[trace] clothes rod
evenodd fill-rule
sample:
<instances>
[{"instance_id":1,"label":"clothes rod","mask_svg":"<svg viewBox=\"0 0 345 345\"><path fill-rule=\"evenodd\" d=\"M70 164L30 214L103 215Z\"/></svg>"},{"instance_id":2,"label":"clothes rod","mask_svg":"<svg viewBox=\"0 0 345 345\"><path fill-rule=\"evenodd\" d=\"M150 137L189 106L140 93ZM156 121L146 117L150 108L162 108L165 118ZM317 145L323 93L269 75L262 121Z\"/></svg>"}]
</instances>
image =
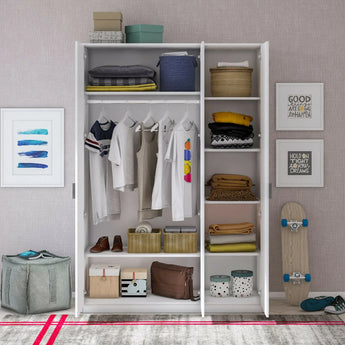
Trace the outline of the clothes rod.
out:
<instances>
[{"instance_id":1,"label":"clothes rod","mask_svg":"<svg viewBox=\"0 0 345 345\"><path fill-rule=\"evenodd\" d=\"M198 104L201 102L198 100L87 100L87 103L92 104Z\"/></svg>"}]
</instances>

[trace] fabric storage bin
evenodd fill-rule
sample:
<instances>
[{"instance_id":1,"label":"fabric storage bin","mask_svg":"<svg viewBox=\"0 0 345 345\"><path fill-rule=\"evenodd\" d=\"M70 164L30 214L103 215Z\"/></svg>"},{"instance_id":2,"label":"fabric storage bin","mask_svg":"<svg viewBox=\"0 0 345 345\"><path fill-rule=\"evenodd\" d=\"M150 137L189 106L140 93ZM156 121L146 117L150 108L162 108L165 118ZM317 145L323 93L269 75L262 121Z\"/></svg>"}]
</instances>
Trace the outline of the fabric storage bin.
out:
<instances>
[{"instance_id":1,"label":"fabric storage bin","mask_svg":"<svg viewBox=\"0 0 345 345\"><path fill-rule=\"evenodd\" d=\"M252 90L252 73L253 69L244 67L220 67L216 68L210 68L211 76L211 95L214 97L250 97Z\"/></svg>"},{"instance_id":2,"label":"fabric storage bin","mask_svg":"<svg viewBox=\"0 0 345 345\"><path fill-rule=\"evenodd\" d=\"M15 256L8 256L2 255L2 262L1 297L1 306L23 314L30 314L48 312L71 308L71 284L70 265L71 259L68 257L61 257L41 258L33 260L28 260Z\"/></svg>"},{"instance_id":3,"label":"fabric storage bin","mask_svg":"<svg viewBox=\"0 0 345 345\"><path fill-rule=\"evenodd\" d=\"M210 293L212 297L226 297L230 295L230 276L226 275L214 275L210 276Z\"/></svg>"},{"instance_id":4,"label":"fabric storage bin","mask_svg":"<svg viewBox=\"0 0 345 345\"><path fill-rule=\"evenodd\" d=\"M159 61L156 67L160 66L160 91L195 91L195 70L198 65L197 61L195 57L191 55L185 56L160 56Z\"/></svg>"},{"instance_id":5,"label":"fabric storage bin","mask_svg":"<svg viewBox=\"0 0 345 345\"><path fill-rule=\"evenodd\" d=\"M197 232L190 232L180 233L174 232L176 233L169 233L163 230L163 249L165 253L193 253L197 252Z\"/></svg>"},{"instance_id":6,"label":"fabric storage bin","mask_svg":"<svg viewBox=\"0 0 345 345\"><path fill-rule=\"evenodd\" d=\"M124 41L124 35L122 31L93 31L89 32L89 37L90 43L123 43Z\"/></svg>"},{"instance_id":7,"label":"fabric storage bin","mask_svg":"<svg viewBox=\"0 0 345 345\"><path fill-rule=\"evenodd\" d=\"M232 271L231 272L231 280L230 287L231 295L235 297L247 297L252 295L253 289L253 271L247 270L234 270Z\"/></svg>"},{"instance_id":8,"label":"fabric storage bin","mask_svg":"<svg viewBox=\"0 0 345 345\"><path fill-rule=\"evenodd\" d=\"M95 31L122 31L122 13L120 12L93 12L94 28Z\"/></svg>"},{"instance_id":9,"label":"fabric storage bin","mask_svg":"<svg viewBox=\"0 0 345 345\"><path fill-rule=\"evenodd\" d=\"M136 233L134 228L130 228L127 233L128 245L128 253L161 253L161 229L152 229L152 233Z\"/></svg>"},{"instance_id":10,"label":"fabric storage bin","mask_svg":"<svg viewBox=\"0 0 345 345\"><path fill-rule=\"evenodd\" d=\"M163 35L164 25L155 25L139 24L137 25L129 25L125 27L126 39L126 43L163 43Z\"/></svg>"},{"instance_id":11,"label":"fabric storage bin","mask_svg":"<svg viewBox=\"0 0 345 345\"><path fill-rule=\"evenodd\" d=\"M89 297L94 298L119 298L119 284L120 266L109 265L105 264L92 264L89 269Z\"/></svg>"},{"instance_id":12,"label":"fabric storage bin","mask_svg":"<svg viewBox=\"0 0 345 345\"><path fill-rule=\"evenodd\" d=\"M147 297L147 292L146 290L147 286L147 268L123 268L121 271L121 295L124 297Z\"/></svg>"}]
</instances>

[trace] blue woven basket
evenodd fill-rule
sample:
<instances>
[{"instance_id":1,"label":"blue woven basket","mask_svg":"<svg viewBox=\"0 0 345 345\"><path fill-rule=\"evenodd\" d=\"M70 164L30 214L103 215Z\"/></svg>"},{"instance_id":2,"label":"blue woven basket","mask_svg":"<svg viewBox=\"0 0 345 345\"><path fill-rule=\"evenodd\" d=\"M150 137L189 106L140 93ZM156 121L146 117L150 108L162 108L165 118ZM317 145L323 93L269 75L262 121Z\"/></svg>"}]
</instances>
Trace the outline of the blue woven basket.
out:
<instances>
[{"instance_id":1,"label":"blue woven basket","mask_svg":"<svg viewBox=\"0 0 345 345\"><path fill-rule=\"evenodd\" d=\"M195 70L198 65L195 56L160 56L160 59L157 65L157 68L160 64L160 91L195 91Z\"/></svg>"}]
</instances>

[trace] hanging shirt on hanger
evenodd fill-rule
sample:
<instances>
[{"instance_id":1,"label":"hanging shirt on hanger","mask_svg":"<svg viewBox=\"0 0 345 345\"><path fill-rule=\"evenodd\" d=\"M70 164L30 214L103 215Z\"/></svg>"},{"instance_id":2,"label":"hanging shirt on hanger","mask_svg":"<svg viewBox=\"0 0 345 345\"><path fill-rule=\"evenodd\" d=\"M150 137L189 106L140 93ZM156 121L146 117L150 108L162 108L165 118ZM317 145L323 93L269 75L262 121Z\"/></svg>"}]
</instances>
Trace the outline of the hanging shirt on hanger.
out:
<instances>
[{"instance_id":1,"label":"hanging shirt on hanger","mask_svg":"<svg viewBox=\"0 0 345 345\"><path fill-rule=\"evenodd\" d=\"M119 193L112 188L112 179L108 157L110 143L115 126L115 125L111 120L103 123L96 121L93 125L85 140L85 148L89 150L90 181L91 187L92 211L92 215L93 223L96 225L102 221L118 217L120 213L120 202Z\"/></svg>"},{"instance_id":2,"label":"hanging shirt on hanger","mask_svg":"<svg viewBox=\"0 0 345 345\"><path fill-rule=\"evenodd\" d=\"M157 161L158 143L158 132L150 132L151 127L145 127L143 123L141 125L141 145L140 149L137 153L138 167L138 196L139 200L138 217L140 221L157 217L162 216L162 210L152 210L152 194L154 182Z\"/></svg>"},{"instance_id":3,"label":"hanging shirt on hanger","mask_svg":"<svg viewBox=\"0 0 345 345\"><path fill-rule=\"evenodd\" d=\"M165 159L172 162L171 171L171 190L172 196L171 200L172 216L172 221L182 221L186 218L192 217L197 214L198 173L198 130L194 122L188 122L178 123L175 127L171 136Z\"/></svg>"},{"instance_id":4,"label":"hanging shirt on hanger","mask_svg":"<svg viewBox=\"0 0 345 345\"><path fill-rule=\"evenodd\" d=\"M158 144L157 165L156 167L154 185L152 195L152 209L161 209L169 207L171 204L171 162L166 160L165 161L165 157L173 128L173 123L169 116L161 119L158 123Z\"/></svg>"},{"instance_id":5,"label":"hanging shirt on hanger","mask_svg":"<svg viewBox=\"0 0 345 345\"><path fill-rule=\"evenodd\" d=\"M112 163L113 188L120 191L133 191L137 186L137 165L136 152L139 150L138 143L139 134L135 133L136 123L126 117L115 127L110 146L109 159Z\"/></svg>"}]
</instances>

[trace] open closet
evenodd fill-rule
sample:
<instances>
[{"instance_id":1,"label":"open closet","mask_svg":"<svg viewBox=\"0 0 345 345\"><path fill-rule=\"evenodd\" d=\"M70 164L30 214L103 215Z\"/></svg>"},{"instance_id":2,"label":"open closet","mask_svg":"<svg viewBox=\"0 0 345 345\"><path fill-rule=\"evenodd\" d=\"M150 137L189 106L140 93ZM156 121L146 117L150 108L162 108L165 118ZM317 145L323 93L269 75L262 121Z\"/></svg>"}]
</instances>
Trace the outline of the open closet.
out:
<instances>
[{"instance_id":1,"label":"open closet","mask_svg":"<svg viewBox=\"0 0 345 345\"><path fill-rule=\"evenodd\" d=\"M75 314L104 312L119 313L197 313L202 315L206 313L257 312L269 313L268 249L269 237L269 176L269 102L269 65L268 42L255 44L174 43L152 44L96 44L75 42L76 81L75 92L76 145L75 280ZM187 131L190 124L196 127L197 157L197 171L195 184L196 210L191 217L178 218L171 206L163 209L160 214L149 220L153 228L163 229L167 226L194 226L197 230L198 251L190 253L128 253L127 248L127 231L139 224L138 207L138 190L120 192L121 211L118 218L94 223L91 199L89 150L85 148L85 141L92 126L97 120L101 123L113 122L117 125L124 122L138 132L146 130L148 136L156 135L158 124L163 118L166 128L177 128L184 125ZM91 264L111 264L125 267L146 267L149 273L153 261L193 267L194 294L200 294L200 301L173 299L150 294L150 274L147 278L147 298L90 298L88 294L89 288L88 272ZM107 91L86 91L89 69L103 65L140 65L152 67L157 73L158 91L115 92ZM254 145L249 148L215 148L211 146L209 125L213 113L230 107L233 111L251 114L254 128ZM179 50L186 51L197 58L195 91L185 92L159 92L159 70L156 66L161 54ZM253 68L252 97L211 97L210 69L220 61L237 61L248 60ZM206 234L210 223L239 223L249 221L256 225L256 250L252 252L213 253L205 249ZM216 173L241 174L251 176L257 201L207 201L209 191L205 184ZM219 298L210 296L210 275L230 274L231 269L249 269L253 271L254 289L252 296L244 298L228 297ZM124 247L122 252L105 251L101 253L91 253L90 249L100 236L108 236L111 241L115 235L121 235Z\"/></svg>"}]
</instances>

